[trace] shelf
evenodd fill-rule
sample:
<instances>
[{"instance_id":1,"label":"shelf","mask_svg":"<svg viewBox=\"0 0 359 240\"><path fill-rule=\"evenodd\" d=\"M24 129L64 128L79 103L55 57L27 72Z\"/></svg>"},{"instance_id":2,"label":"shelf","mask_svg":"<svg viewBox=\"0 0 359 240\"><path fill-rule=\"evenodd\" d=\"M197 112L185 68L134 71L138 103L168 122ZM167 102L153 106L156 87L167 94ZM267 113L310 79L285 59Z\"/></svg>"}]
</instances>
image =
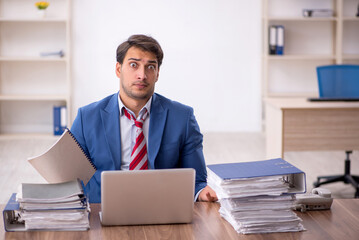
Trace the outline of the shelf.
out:
<instances>
[{"instance_id":1,"label":"shelf","mask_svg":"<svg viewBox=\"0 0 359 240\"><path fill-rule=\"evenodd\" d=\"M68 96L64 95L0 95L0 101L66 101L68 100Z\"/></svg>"},{"instance_id":2,"label":"shelf","mask_svg":"<svg viewBox=\"0 0 359 240\"><path fill-rule=\"evenodd\" d=\"M319 22L326 21L335 21L338 19L335 17L315 17L317 18L311 17L268 17L267 20L270 21L284 21L282 22L289 21L293 21L310 22L316 22L321 21Z\"/></svg>"},{"instance_id":3,"label":"shelf","mask_svg":"<svg viewBox=\"0 0 359 240\"><path fill-rule=\"evenodd\" d=\"M346 60L359 60L359 54L354 55L356 54L352 54L350 55L343 55L343 59Z\"/></svg>"},{"instance_id":4,"label":"shelf","mask_svg":"<svg viewBox=\"0 0 359 240\"><path fill-rule=\"evenodd\" d=\"M32 62L30 61L39 62L64 62L68 61L68 58L66 57L61 57L63 58L57 57L50 57L52 56L46 57L39 57L33 56L35 57L29 56L4 56L0 57L0 62Z\"/></svg>"},{"instance_id":5,"label":"shelf","mask_svg":"<svg viewBox=\"0 0 359 240\"><path fill-rule=\"evenodd\" d=\"M46 16L40 16L32 1L24 0L0 0L0 108L0 139L51 139L55 140L59 137L53 135L54 122L53 115L54 106L65 106L67 110L66 118L69 128L71 125L71 89L72 85L70 64L71 60L71 16L72 0L61 0L51 1L50 6L46 11ZM41 53L58 53L61 51L65 53L61 58L60 54L41 57Z\"/></svg>"},{"instance_id":6,"label":"shelf","mask_svg":"<svg viewBox=\"0 0 359 240\"><path fill-rule=\"evenodd\" d=\"M263 9L262 13L263 29L263 50L262 54L263 86L263 97L312 97L318 95L318 87L316 69L319 66L334 64L356 64L359 60L358 41L359 37L358 32L359 17L354 17L357 7L357 0L331 0L315 1L307 0L303 1L299 0L263 0ZM283 25L285 29L284 38L284 55L269 55L269 25ZM304 17L301 15L302 9L332 9L335 14L330 17Z\"/></svg>"},{"instance_id":7,"label":"shelf","mask_svg":"<svg viewBox=\"0 0 359 240\"><path fill-rule=\"evenodd\" d=\"M292 98L303 97L307 98L312 97L317 97L318 95L319 94L314 92L302 93L304 92L298 93L288 92L274 93L272 92L268 94L268 97L279 98Z\"/></svg>"},{"instance_id":8,"label":"shelf","mask_svg":"<svg viewBox=\"0 0 359 240\"><path fill-rule=\"evenodd\" d=\"M42 19L30 18L0 18L0 23L4 22L5 24L6 22L13 23L49 23L66 23L67 21L67 19L57 18L46 18Z\"/></svg>"},{"instance_id":9,"label":"shelf","mask_svg":"<svg viewBox=\"0 0 359 240\"><path fill-rule=\"evenodd\" d=\"M343 17L343 21L358 21L359 23L359 17Z\"/></svg>"},{"instance_id":10,"label":"shelf","mask_svg":"<svg viewBox=\"0 0 359 240\"><path fill-rule=\"evenodd\" d=\"M265 57L269 60L335 60L335 56L331 55L266 55Z\"/></svg>"}]
</instances>

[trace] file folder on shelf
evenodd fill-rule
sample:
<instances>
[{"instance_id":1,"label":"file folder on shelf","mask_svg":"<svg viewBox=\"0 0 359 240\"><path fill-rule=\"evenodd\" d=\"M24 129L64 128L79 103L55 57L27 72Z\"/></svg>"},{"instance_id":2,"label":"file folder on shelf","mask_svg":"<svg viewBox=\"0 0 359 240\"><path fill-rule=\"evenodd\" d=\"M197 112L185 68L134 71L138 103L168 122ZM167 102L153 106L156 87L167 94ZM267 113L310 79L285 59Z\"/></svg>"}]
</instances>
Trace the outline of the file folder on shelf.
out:
<instances>
[{"instance_id":1,"label":"file folder on shelf","mask_svg":"<svg viewBox=\"0 0 359 240\"><path fill-rule=\"evenodd\" d=\"M53 110L54 124L54 135L62 135L65 130L67 126L67 119L66 106L54 106Z\"/></svg>"},{"instance_id":2,"label":"file folder on shelf","mask_svg":"<svg viewBox=\"0 0 359 240\"><path fill-rule=\"evenodd\" d=\"M276 41L277 35L277 30L276 26L272 25L269 28L269 55L275 55L276 53L276 45L277 39Z\"/></svg>"},{"instance_id":3,"label":"file folder on shelf","mask_svg":"<svg viewBox=\"0 0 359 240\"><path fill-rule=\"evenodd\" d=\"M276 46L276 54L279 55L283 55L284 53L284 26L280 25L276 26L277 39Z\"/></svg>"},{"instance_id":4,"label":"file folder on shelf","mask_svg":"<svg viewBox=\"0 0 359 240\"><path fill-rule=\"evenodd\" d=\"M284 53L284 26L282 25L273 25L269 26L269 34L268 38L269 50L269 55L283 55Z\"/></svg>"},{"instance_id":5,"label":"file folder on shelf","mask_svg":"<svg viewBox=\"0 0 359 240\"><path fill-rule=\"evenodd\" d=\"M214 173L220 180L222 184L226 184L232 181L243 179L263 177L272 176L279 176L283 177L283 180L289 183L289 188L287 193L293 194L296 193L306 193L306 180L305 173L291 164L280 158L276 158L278 159L273 159L260 161L246 162L233 163L219 164L207 165L208 169Z\"/></svg>"}]
</instances>

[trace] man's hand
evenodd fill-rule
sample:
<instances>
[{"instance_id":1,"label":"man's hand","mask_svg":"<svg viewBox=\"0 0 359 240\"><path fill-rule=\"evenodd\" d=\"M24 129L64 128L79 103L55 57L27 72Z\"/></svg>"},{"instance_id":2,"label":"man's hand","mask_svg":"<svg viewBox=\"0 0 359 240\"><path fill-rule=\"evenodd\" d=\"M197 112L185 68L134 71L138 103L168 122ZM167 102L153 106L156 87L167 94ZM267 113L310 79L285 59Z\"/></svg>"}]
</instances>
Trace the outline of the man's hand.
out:
<instances>
[{"instance_id":1,"label":"man's hand","mask_svg":"<svg viewBox=\"0 0 359 240\"><path fill-rule=\"evenodd\" d=\"M213 202L218 201L218 198L214 190L207 185L200 193L198 197L198 201Z\"/></svg>"}]
</instances>

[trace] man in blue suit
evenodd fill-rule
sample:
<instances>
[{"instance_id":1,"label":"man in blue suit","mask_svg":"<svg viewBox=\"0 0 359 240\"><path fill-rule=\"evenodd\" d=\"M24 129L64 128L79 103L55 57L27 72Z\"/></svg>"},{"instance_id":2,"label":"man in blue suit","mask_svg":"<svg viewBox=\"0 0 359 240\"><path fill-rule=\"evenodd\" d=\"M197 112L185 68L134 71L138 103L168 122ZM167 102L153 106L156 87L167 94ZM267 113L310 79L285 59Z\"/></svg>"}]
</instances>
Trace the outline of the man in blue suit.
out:
<instances>
[{"instance_id":1,"label":"man in blue suit","mask_svg":"<svg viewBox=\"0 0 359 240\"><path fill-rule=\"evenodd\" d=\"M101 201L101 172L105 170L154 169L183 168L192 168L196 169L195 199L201 201L217 201L216 193L208 186L206 181L207 175L203 152L202 142L203 138L193 112L192 108L166 98L154 92L155 86L159 76L159 72L163 57L162 49L156 40L151 37L143 35L133 35L126 41L118 46L117 53L116 74L120 80L120 91L99 101L80 108L71 129L72 132L84 150L90 157L97 168L97 171L85 187L91 202L97 203ZM135 161L132 157L138 154L137 168L133 168ZM141 148L140 152L134 153L137 145ZM139 139L139 134L144 137Z\"/></svg>"}]
</instances>

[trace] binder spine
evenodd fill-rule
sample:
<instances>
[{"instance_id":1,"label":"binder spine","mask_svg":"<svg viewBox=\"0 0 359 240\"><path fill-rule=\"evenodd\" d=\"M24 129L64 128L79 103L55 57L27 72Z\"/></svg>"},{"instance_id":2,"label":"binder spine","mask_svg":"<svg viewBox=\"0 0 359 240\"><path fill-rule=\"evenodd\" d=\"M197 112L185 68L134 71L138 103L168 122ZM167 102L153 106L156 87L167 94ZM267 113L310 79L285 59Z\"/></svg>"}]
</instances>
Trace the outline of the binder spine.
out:
<instances>
[{"instance_id":1,"label":"binder spine","mask_svg":"<svg viewBox=\"0 0 359 240\"><path fill-rule=\"evenodd\" d=\"M66 110L66 106L54 106L53 109L53 125L54 135L62 135L65 130L67 125L66 116L67 115Z\"/></svg>"},{"instance_id":2,"label":"binder spine","mask_svg":"<svg viewBox=\"0 0 359 240\"><path fill-rule=\"evenodd\" d=\"M276 26L272 25L270 26L269 27L269 37L268 35L269 39L268 38L269 45L269 55L275 55L276 53L276 45L277 31Z\"/></svg>"},{"instance_id":3,"label":"binder spine","mask_svg":"<svg viewBox=\"0 0 359 240\"><path fill-rule=\"evenodd\" d=\"M278 55L283 55L284 53L284 26L280 25L278 25L277 27L276 25L277 31L277 36L276 53Z\"/></svg>"},{"instance_id":4,"label":"binder spine","mask_svg":"<svg viewBox=\"0 0 359 240\"><path fill-rule=\"evenodd\" d=\"M92 161L90 157L85 151L77 140L76 138L68 128L65 129L69 132L69 133L71 137L75 140L76 143L79 147L83 153L86 157L87 159L95 170L97 170L97 168L93 162Z\"/></svg>"}]
</instances>

